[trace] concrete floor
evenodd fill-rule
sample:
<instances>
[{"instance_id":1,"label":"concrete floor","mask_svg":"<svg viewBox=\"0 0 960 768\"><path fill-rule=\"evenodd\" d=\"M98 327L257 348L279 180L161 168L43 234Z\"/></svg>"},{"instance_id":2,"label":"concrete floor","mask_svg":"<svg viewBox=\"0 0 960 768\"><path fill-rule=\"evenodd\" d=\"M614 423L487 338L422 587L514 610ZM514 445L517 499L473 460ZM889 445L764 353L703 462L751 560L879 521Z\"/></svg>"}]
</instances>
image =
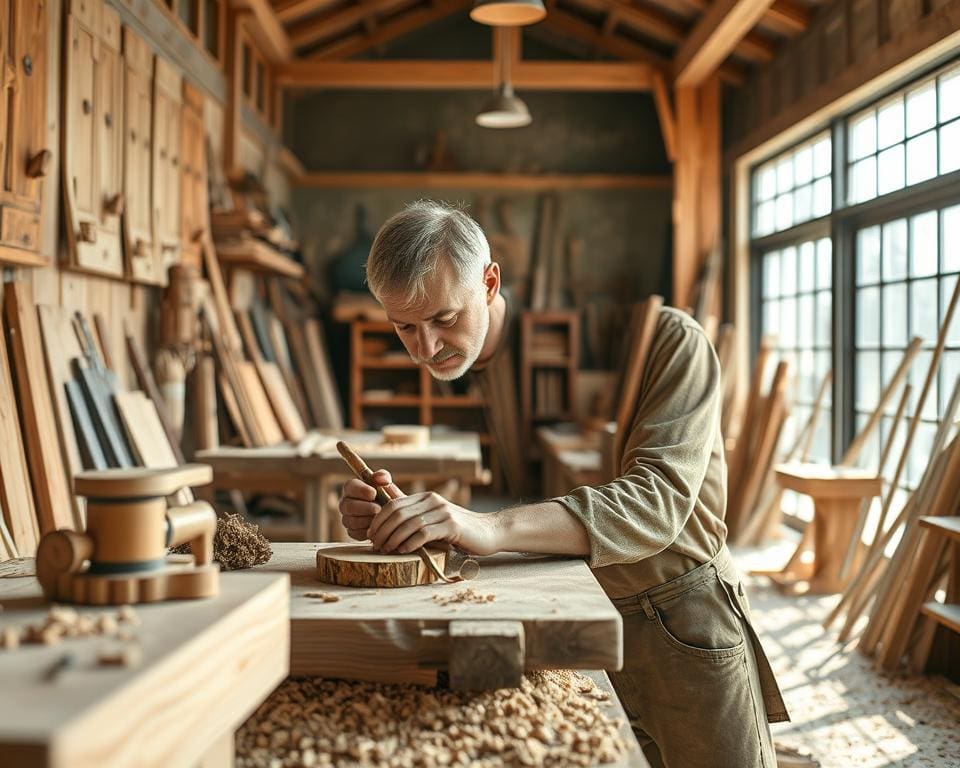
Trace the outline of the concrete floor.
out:
<instances>
[{"instance_id":1,"label":"concrete floor","mask_svg":"<svg viewBox=\"0 0 960 768\"><path fill-rule=\"evenodd\" d=\"M747 577L754 620L779 681L793 721L772 726L774 738L778 743L807 751L826 768L868 768L920 766L942 768L960 768L960 700L957 687L942 678L891 678L873 671L868 660L855 649L855 640L842 647L836 642L836 630L825 632L820 623L839 598L835 597L785 597L770 586L769 580L761 577ZM744 574L752 568L774 567L786 560L793 547L788 541L759 550L736 552L735 556Z\"/></svg>"}]
</instances>

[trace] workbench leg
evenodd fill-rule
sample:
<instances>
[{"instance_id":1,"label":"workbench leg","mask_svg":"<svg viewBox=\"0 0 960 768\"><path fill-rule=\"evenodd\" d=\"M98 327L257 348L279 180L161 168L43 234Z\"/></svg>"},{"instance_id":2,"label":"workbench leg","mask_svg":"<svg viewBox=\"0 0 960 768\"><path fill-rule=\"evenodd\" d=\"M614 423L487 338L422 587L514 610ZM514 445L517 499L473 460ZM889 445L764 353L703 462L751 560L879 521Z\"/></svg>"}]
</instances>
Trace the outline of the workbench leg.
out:
<instances>
[{"instance_id":1,"label":"workbench leg","mask_svg":"<svg viewBox=\"0 0 960 768\"><path fill-rule=\"evenodd\" d=\"M840 499L815 499L814 525L814 573L810 581L809 594L827 594L842 591L847 580L841 576L845 559L856 531L860 513L860 498L844 498ZM856 553L847 572L856 573L859 569L862 557L862 546Z\"/></svg>"},{"instance_id":2,"label":"workbench leg","mask_svg":"<svg viewBox=\"0 0 960 768\"><path fill-rule=\"evenodd\" d=\"M195 768L234 768L235 762L235 739L233 730L229 730L215 741L197 764Z\"/></svg>"},{"instance_id":3,"label":"workbench leg","mask_svg":"<svg viewBox=\"0 0 960 768\"><path fill-rule=\"evenodd\" d=\"M317 542L326 541L325 534L324 507L325 503L324 498L325 490L323 481L319 478L308 478L305 484L304 493L304 511L305 537L307 542Z\"/></svg>"}]
</instances>

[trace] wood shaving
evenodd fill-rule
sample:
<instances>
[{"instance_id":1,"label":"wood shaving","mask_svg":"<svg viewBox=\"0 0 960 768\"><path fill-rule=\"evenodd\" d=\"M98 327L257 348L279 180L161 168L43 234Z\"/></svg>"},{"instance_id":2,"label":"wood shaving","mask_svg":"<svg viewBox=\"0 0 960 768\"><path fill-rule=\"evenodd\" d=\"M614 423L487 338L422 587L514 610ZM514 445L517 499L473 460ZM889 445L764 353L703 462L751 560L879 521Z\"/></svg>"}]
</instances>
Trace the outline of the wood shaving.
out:
<instances>
[{"instance_id":1,"label":"wood shaving","mask_svg":"<svg viewBox=\"0 0 960 768\"><path fill-rule=\"evenodd\" d=\"M289 766L425 768L444 766L479 768L590 766L622 761L629 748L621 733L623 721L610 719L601 709L601 692L591 679L575 671L529 672L517 689L470 693L407 685L336 681L319 678L291 678L284 682L238 730L236 768L285 768Z\"/></svg>"},{"instance_id":2,"label":"wood shaving","mask_svg":"<svg viewBox=\"0 0 960 768\"><path fill-rule=\"evenodd\" d=\"M102 647L98 652L97 661L100 666L117 666L129 668L139 666L142 661L143 652L141 646L136 643L124 643L117 645L110 645Z\"/></svg>"},{"instance_id":3,"label":"wood shaving","mask_svg":"<svg viewBox=\"0 0 960 768\"><path fill-rule=\"evenodd\" d=\"M312 592L303 594L305 598L315 598L321 600L325 603L331 603L340 601L340 597L334 594L327 592Z\"/></svg>"},{"instance_id":4,"label":"wood shaving","mask_svg":"<svg viewBox=\"0 0 960 768\"><path fill-rule=\"evenodd\" d=\"M247 521L237 514L229 514L218 519L213 541L213 557L221 566L224 571L243 569L268 562L273 553L270 543L263 535L259 526ZM190 544L183 544L168 550L173 554L190 554Z\"/></svg>"},{"instance_id":5,"label":"wood shaving","mask_svg":"<svg viewBox=\"0 0 960 768\"><path fill-rule=\"evenodd\" d=\"M140 619L135 610L129 605L122 606L114 613L80 613L72 607L53 605L42 622L20 626L7 626L0 633L0 648L12 650L24 644L56 645L69 638L96 637L115 637L121 634L129 637L130 627L140 625Z\"/></svg>"},{"instance_id":6,"label":"wood shaving","mask_svg":"<svg viewBox=\"0 0 960 768\"><path fill-rule=\"evenodd\" d=\"M494 602L497 597L493 594L480 594L472 587L459 590L451 594L439 593L433 595L433 601L441 605L469 603L481 604Z\"/></svg>"}]
</instances>

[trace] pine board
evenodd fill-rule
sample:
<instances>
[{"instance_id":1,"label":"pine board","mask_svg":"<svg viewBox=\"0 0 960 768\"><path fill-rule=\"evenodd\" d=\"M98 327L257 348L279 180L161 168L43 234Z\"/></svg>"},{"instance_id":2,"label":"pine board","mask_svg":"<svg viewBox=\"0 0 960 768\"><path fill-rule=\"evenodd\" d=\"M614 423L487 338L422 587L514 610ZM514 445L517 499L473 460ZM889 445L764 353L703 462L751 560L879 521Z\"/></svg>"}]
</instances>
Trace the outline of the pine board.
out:
<instances>
[{"instance_id":1,"label":"pine board","mask_svg":"<svg viewBox=\"0 0 960 768\"><path fill-rule=\"evenodd\" d=\"M90 414L88 405L83 393L82 386L78 381L72 380L65 383L65 388L72 419L75 426L75 434L78 438L79 446L82 455L86 451L83 463L83 469L103 470L108 468L108 463Z\"/></svg>"},{"instance_id":2,"label":"pine board","mask_svg":"<svg viewBox=\"0 0 960 768\"><path fill-rule=\"evenodd\" d=\"M44 359L39 323L30 284L23 281L5 283L4 306L7 319L18 385L18 390L24 437L39 525L41 533L62 528L74 528L72 496L64 465Z\"/></svg>"},{"instance_id":3,"label":"pine board","mask_svg":"<svg viewBox=\"0 0 960 768\"><path fill-rule=\"evenodd\" d=\"M248 361L239 361L236 365L238 374L244 391L249 400L255 420L263 434L264 439L267 445L283 442L284 438L283 433L274 415L268 399L254 364Z\"/></svg>"},{"instance_id":4,"label":"pine board","mask_svg":"<svg viewBox=\"0 0 960 768\"><path fill-rule=\"evenodd\" d=\"M261 362L258 367L260 376L265 390L280 426L286 438L294 442L298 442L306 435L306 428L290 393L287 388L282 375L276 363Z\"/></svg>"},{"instance_id":5,"label":"pine board","mask_svg":"<svg viewBox=\"0 0 960 768\"><path fill-rule=\"evenodd\" d=\"M4 324L0 321L0 506L9 531L18 550L24 556L34 556L39 539L39 529L21 433L12 381L12 376L6 349L6 338L2 331Z\"/></svg>"}]
</instances>

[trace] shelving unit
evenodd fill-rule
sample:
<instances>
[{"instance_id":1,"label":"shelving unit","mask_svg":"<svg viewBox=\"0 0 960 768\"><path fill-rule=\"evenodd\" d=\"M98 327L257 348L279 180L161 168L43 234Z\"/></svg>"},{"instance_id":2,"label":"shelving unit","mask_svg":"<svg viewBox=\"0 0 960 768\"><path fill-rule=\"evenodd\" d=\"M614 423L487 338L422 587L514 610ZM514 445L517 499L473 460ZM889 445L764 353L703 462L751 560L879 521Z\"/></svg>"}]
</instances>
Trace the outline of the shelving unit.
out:
<instances>
[{"instance_id":1,"label":"shelving unit","mask_svg":"<svg viewBox=\"0 0 960 768\"><path fill-rule=\"evenodd\" d=\"M551 423L570 421L574 413L576 375L579 364L579 339L580 319L578 311L526 311L521 316L521 404L524 432L531 450L535 447L532 437L536 428Z\"/></svg>"},{"instance_id":2,"label":"shelving unit","mask_svg":"<svg viewBox=\"0 0 960 768\"><path fill-rule=\"evenodd\" d=\"M354 429L375 429L385 424L405 421L431 427L441 426L478 432L484 452L484 463L491 468L494 479L498 476L496 450L486 422L485 402L477 387L464 393L452 393L449 384L435 381L427 370L409 359L390 322L358 320L351 323L350 360L350 423Z\"/></svg>"}]
</instances>

